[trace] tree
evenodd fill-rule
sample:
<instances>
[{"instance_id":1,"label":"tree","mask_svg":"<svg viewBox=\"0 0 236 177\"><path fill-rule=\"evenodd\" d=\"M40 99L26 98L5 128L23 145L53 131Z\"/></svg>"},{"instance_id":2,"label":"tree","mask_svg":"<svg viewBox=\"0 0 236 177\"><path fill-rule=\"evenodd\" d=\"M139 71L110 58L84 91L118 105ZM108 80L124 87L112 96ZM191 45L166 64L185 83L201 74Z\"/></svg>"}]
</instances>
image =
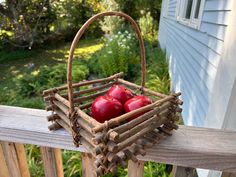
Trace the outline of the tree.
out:
<instances>
[{"instance_id":1,"label":"tree","mask_svg":"<svg viewBox=\"0 0 236 177\"><path fill-rule=\"evenodd\" d=\"M31 1L25 0L6 0L0 4L0 12L1 16L0 19L2 23L1 28L2 31L8 31L12 32L12 36L7 35L2 32L0 37L10 43L17 47L27 47L31 48L34 43L42 43L49 34L49 29L50 25L55 19L55 15L52 10L50 0L35 0Z\"/></svg>"},{"instance_id":2,"label":"tree","mask_svg":"<svg viewBox=\"0 0 236 177\"><path fill-rule=\"evenodd\" d=\"M126 0L116 0L116 1L119 5L122 11L128 14L134 18L134 19L138 20L142 15L142 11L147 12L149 11L154 19L154 20L159 21L161 8L161 4L162 0Z\"/></svg>"}]
</instances>

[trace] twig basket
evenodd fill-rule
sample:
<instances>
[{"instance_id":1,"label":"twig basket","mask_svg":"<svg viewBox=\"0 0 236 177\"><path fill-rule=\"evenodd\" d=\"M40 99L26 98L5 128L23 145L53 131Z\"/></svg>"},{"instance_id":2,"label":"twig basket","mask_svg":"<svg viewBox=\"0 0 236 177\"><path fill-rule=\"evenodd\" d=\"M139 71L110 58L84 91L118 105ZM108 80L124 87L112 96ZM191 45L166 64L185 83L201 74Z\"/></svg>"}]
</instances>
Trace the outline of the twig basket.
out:
<instances>
[{"instance_id":1,"label":"twig basket","mask_svg":"<svg viewBox=\"0 0 236 177\"><path fill-rule=\"evenodd\" d=\"M109 172L115 172L119 164L126 167L126 161L129 160L137 161L136 155L145 155L145 149L152 146L167 135L171 135L173 129L179 128L174 122L178 120L177 112L181 112L180 104L183 102L178 99L179 93L168 95L161 94L145 88L145 79L146 65L144 43L139 28L133 19L129 16L120 12L104 12L96 15L89 19L81 28L76 35L71 46L68 61L67 86L62 86L43 91L44 99L47 105L46 110L53 113L46 118L53 123L49 127L50 130L56 130L62 127L72 134L74 143L77 147L81 144L86 147L95 159L96 173L99 176ZM119 16L125 18L130 22L135 32L139 42L141 58L141 71L142 77L141 86L135 84L121 79L123 73L118 73L109 77L101 79L72 83L72 62L74 51L79 40L87 27L95 20L105 16ZM90 111L93 100L97 97L106 93L109 88L115 84L122 84L131 90L135 94L142 94L152 98L153 103L102 123L98 122L90 116ZM126 120L138 114L141 115L128 123ZM87 89L81 89L82 86L87 86Z\"/></svg>"}]
</instances>

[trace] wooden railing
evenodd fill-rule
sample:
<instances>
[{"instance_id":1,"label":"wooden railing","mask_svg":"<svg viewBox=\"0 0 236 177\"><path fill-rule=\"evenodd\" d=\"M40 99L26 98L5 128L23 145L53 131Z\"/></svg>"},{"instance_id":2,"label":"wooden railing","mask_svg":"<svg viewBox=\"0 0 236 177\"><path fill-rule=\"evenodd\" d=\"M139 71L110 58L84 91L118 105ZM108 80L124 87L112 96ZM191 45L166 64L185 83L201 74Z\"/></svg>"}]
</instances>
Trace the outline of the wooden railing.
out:
<instances>
[{"instance_id":1,"label":"wooden railing","mask_svg":"<svg viewBox=\"0 0 236 177\"><path fill-rule=\"evenodd\" d=\"M46 177L64 177L63 168L60 148L63 149L78 151L82 152L83 177L93 177L92 171L93 165L93 160L84 147L75 148L72 142L72 138L65 130L59 130L51 133L47 128L49 124L46 119L48 113L42 110L5 106L0 106L0 177L26 177L30 176L28 168L23 144L28 144L39 145L44 163L44 171ZM170 164L178 166L209 169L227 172L225 176L232 176L234 175L229 173L236 173L236 132L214 129L180 126L179 130L175 131L172 136L167 138L148 150L147 154L143 157L139 155L138 159L140 160L138 163L128 162L128 177L139 177L143 176L143 161L150 161ZM178 176L178 169L176 172L176 176ZM184 177L182 173L181 177Z\"/></svg>"}]
</instances>

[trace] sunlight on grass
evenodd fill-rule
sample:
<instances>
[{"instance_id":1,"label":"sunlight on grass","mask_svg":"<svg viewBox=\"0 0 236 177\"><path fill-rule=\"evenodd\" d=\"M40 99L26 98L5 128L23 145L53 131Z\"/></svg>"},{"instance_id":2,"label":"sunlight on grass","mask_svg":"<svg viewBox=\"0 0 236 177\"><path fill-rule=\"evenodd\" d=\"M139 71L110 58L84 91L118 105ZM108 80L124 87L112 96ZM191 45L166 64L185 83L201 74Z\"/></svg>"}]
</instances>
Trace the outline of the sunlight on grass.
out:
<instances>
[{"instance_id":1,"label":"sunlight on grass","mask_svg":"<svg viewBox=\"0 0 236 177\"><path fill-rule=\"evenodd\" d=\"M2 35L6 34L8 36L13 36L13 32L12 31L0 30L0 35Z\"/></svg>"},{"instance_id":2,"label":"sunlight on grass","mask_svg":"<svg viewBox=\"0 0 236 177\"><path fill-rule=\"evenodd\" d=\"M77 57L82 57L86 59L92 54L96 52L102 48L103 46L103 44L101 43L98 44L85 47L77 48L75 51L74 56ZM69 51L68 54L67 53L66 58L68 57Z\"/></svg>"}]
</instances>

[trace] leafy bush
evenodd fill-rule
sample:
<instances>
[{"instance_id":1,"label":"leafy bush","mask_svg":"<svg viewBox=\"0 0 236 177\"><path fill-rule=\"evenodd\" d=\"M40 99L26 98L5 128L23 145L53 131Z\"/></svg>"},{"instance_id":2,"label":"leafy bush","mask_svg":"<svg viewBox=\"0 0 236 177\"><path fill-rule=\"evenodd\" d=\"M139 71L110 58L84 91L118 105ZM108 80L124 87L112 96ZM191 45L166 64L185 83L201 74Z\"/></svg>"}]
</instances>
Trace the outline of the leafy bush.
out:
<instances>
[{"instance_id":1,"label":"leafy bush","mask_svg":"<svg viewBox=\"0 0 236 177\"><path fill-rule=\"evenodd\" d=\"M91 57L89 65L90 68L93 73L103 76L108 76L119 72L123 72L126 73L129 78L135 75L135 70L139 65L138 66L139 60L139 58L137 54L137 45L136 40L132 34L127 31L123 32L119 32L115 35L109 38L105 39L105 46L101 50Z\"/></svg>"},{"instance_id":2,"label":"leafy bush","mask_svg":"<svg viewBox=\"0 0 236 177\"><path fill-rule=\"evenodd\" d=\"M52 67L45 66L41 66L37 71L32 71L34 72L24 74L24 75L17 79L16 78L17 88L19 95L28 97L33 96L41 96L42 92L46 89L64 84L66 81L66 77L67 73L65 64L59 64ZM79 81L86 79L87 76L89 72L87 67L84 65L78 64L73 65L73 80L78 82Z\"/></svg>"},{"instance_id":3,"label":"leafy bush","mask_svg":"<svg viewBox=\"0 0 236 177\"><path fill-rule=\"evenodd\" d=\"M89 70L87 66L86 65L78 64L80 63L75 61L73 64L72 70L72 74L73 82L78 82L82 80L86 79L89 74Z\"/></svg>"},{"instance_id":4,"label":"leafy bush","mask_svg":"<svg viewBox=\"0 0 236 177\"><path fill-rule=\"evenodd\" d=\"M100 21L100 26L104 33L105 32L107 34L112 34L116 33L117 30L120 29L121 25L123 21L124 20L119 17L115 16L108 16L104 17L104 20ZM119 6L115 0L102 0L101 3L104 8L105 11L120 11L120 7Z\"/></svg>"},{"instance_id":5,"label":"leafy bush","mask_svg":"<svg viewBox=\"0 0 236 177\"><path fill-rule=\"evenodd\" d=\"M88 19L94 15L100 12L100 4L101 3L96 0L68 0L64 1L56 1L53 9L56 11L57 18L54 24L54 31L57 32L62 33L65 38L64 38L67 42L67 40L71 41L76 33ZM92 23L88 29L87 28L86 33L91 35L85 35L86 37L91 36L95 37L101 35L102 31L100 28L99 23Z\"/></svg>"},{"instance_id":6,"label":"leafy bush","mask_svg":"<svg viewBox=\"0 0 236 177\"><path fill-rule=\"evenodd\" d=\"M140 18L138 22L143 36L145 40L150 41L148 42L152 42L157 41L157 23L158 22L154 21L153 17L152 17L150 12L147 12L144 16L144 12L143 11L143 16Z\"/></svg>"},{"instance_id":7,"label":"leafy bush","mask_svg":"<svg viewBox=\"0 0 236 177\"><path fill-rule=\"evenodd\" d=\"M146 87L147 87L153 90L161 93L168 94L170 91L170 79L168 69L168 65L166 61L166 56L164 52L159 48L157 47L152 47L150 44L146 46L147 62L147 73L148 79L147 77Z\"/></svg>"}]
</instances>

